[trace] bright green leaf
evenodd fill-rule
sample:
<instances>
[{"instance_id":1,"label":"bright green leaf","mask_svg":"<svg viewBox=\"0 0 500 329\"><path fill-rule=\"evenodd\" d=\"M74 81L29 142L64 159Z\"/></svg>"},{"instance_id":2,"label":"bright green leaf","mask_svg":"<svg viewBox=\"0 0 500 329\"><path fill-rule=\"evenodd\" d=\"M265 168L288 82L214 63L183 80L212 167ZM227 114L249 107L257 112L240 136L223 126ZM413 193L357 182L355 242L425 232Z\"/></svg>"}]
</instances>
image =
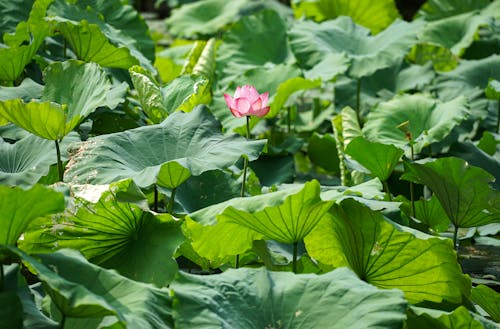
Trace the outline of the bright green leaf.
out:
<instances>
[{"instance_id":1,"label":"bright green leaf","mask_svg":"<svg viewBox=\"0 0 500 329\"><path fill-rule=\"evenodd\" d=\"M479 226L500 221L500 191L492 189L488 184L494 179L489 173L478 167L470 166L465 160L451 157L437 159L437 160L423 164L417 163L406 163L407 172L401 178L428 186L434 193L440 202L448 217L455 226L462 228Z\"/></svg>"},{"instance_id":2,"label":"bright green leaf","mask_svg":"<svg viewBox=\"0 0 500 329\"><path fill-rule=\"evenodd\" d=\"M11 245L15 245L20 236L25 230L30 222L39 217L45 215L59 212L64 209L64 199L63 195L49 188L44 187L40 185L36 185L31 189L26 191L18 187L11 188L6 186L0 185L0 212L3 216L0 216L0 223L2 228L0 231L0 244Z\"/></svg>"},{"instance_id":3,"label":"bright green leaf","mask_svg":"<svg viewBox=\"0 0 500 329\"><path fill-rule=\"evenodd\" d=\"M279 114L280 111L285 104L288 98L294 93L298 91L312 89L317 88L321 86L321 80L308 80L301 77L296 77L288 80L280 84L277 90L277 92L271 105L271 109L267 116L271 118Z\"/></svg>"},{"instance_id":4,"label":"bright green leaf","mask_svg":"<svg viewBox=\"0 0 500 329\"><path fill-rule=\"evenodd\" d=\"M411 307L408 312L407 327L409 329L419 329L423 328L430 329L493 329L497 327L495 325L486 327L482 325L480 321L475 319L473 315L463 306L461 306L451 312L446 312L434 309L428 309L416 307Z\"/></svg>"},{"instance_id":5,"label":"bright green leaf","mask_svg":"<svg viewBox=\"0 0 500 329\"><path fill-rule=\"evenodd\" d=\"M71 21L63 21L58 23L57 27L79 59L88 62L94 62L104 67L120 68L127 69L133 65L139 64L139 61L131 55L129 49L123 46L116 46L110 43L97 24L90 24L85 20L76 24Z\"/></svg>"},{"instance_id":6,"label":"bright green leaf","mask_svg":"<svg viewBox=\"0 0 500 329\"><path fill-rule=\"evenodd\" d=\"M163 97L163 107L170 113L177 111L181 111L188 112L198 105L205 104L209 104L211 100L209 81L205 77L190 75L183 75L173 80L167 85L161 89Z\"/></svg>"},{"instance_id":7,"label":"bright green leaf","mask_svg":"<svg viewBox=\"0 0 500 329\"><path fill-rule=\"evenodd\" d=\"M404 153L404 151L390 144L388 145L369 141L360 136L350 142L345 149L345 153L349 155L371 172L372 175L379 178L383 182L387 180L398 163L401 157Z\"/></svg>"},{"instance_id":8,"label":"bright green leaf","mask_svg":"<svg viewBox=\"0 0 500 329\"><path fill-rule=\"evenodd\" d=\"M169 188L175 188L191 175L199 175L206 171L228 167L233 164L243 155L247 156L250 160L255 160L265 145L265 141L248 141L240 136L225 136L220 133L220 125L205 108L200 107L189 113L175 112L160 124L128 130L123 132L95 137L79 145L77 151L71 159L66 176L66 180L74 182L98 184L108 183L127 178L132 178L140 187L146 187L156 183Z\"/></svg>"},{"instance_id":9,"label":"bright green leaf","mask_svg":"<svg viewBox=\"0 0 500 329\"><path fill-rule=\"evenodd\" d=\"M397 288L403 291L407 300L412 303L418 303L424 301L439 302L446 301L458 304L462 302L462 297L468 295L470 290L470 280L463 275L450 240L431 237L419 232L408 229L389 222L380 213L375 212L353 200L346 199L339 206L334 205L331 212L332 216L325 218L305 240L307 250L312 257L323 263L337 267L348 266L361 278L367 282L381 288Z\"/></svg>"},{"instance_id":10,"label":"bright green leaf","mask_svg":"<svg viewBox=\"0 0 500 329\"><path fill-rule=\"evenodd\" d=\"M487 98L495 100L500 100L500 81L494 79L490 79L486 88L485 93Z\"/></svg>"},{"instance_id":11,"label":"bright green leaf","mask_svg":"<svg viewBox=\"0 0 500 329\"><path fill-rule=\"evenodd\" d=\"M135 89L138 95L138 99L141 105L143 110L151 121L156 124L161 122L168 116L168 112L165 108L163 102L163 97L158 83L151 74L150 72L139 66L134 66L129 69L130 76Z\"/></svg>"},{"instance_id":12,"label":"bright green leaf","mask_svg":"<svg viewBox=\"0 0 500 329\"><path fill-rule=\"evenodd\" d=\"M98 265L116 270L121 274L134 280L163 286L171 281L178 269L177 264L172 257L183 239L179 224L169 214L155 215L141 209L138 205L119 201L119 195L130 189L133 184L130 180L111 184L95 204L83 199L76 199L76 210L64 214L56 219L48 218L45 222L40 221L27 232L21 248L31 253L48 252L62 248L70 248L78 250L88 259Z\"/></svg>"},{"instance_id":13,"label":"bright green leaf","mask_svg":"<svg viewBox=\"0 0 500 329\"><path fill-rule=\"evenodd\" d=\"M348 16L352 17L353 21L360 25L367 27L375 34L379 32L391 24L399 15L396 3L392 0L373 1L365 0L359 0L355 1L349 0L338 0L334 1L326 0L307 1L301 0L292 2L295 15L298 19L303 16L310 17L317 21L322 21L335 18L339 16Z\"/></svg>"},{"instance_id":14,"label":"bright green leaf","mask_svg":"<svg viewBox=\"0 0 500 329\"><path fill-rule=\"evenodd\" d=\"M264 269L240 269L227 271L219 275L197 276L183 273L170 287L174 292L174 316L176 324L179 328L197 328L201 329L230 328L252 329L259 328L307 329L311 328L401 328L406 304L400 292L396 290L380 290L357 279L353 273L346 269L340 269L321 275L310 274L296 275L291 273L269 272Z\"/></svg>"},{"instance_id":15,"label":"bright green leaf","mask_svg":"<svg viewBox=\"0 0 500 329\"><path fill-rule=\"evenodd\" d=\"M495 322L500 322L500 294L494 290L487 286L483 285L478 285L472 289L471 296L472 300L480 306L490 315Z\"/></svg>"}]
</instances>

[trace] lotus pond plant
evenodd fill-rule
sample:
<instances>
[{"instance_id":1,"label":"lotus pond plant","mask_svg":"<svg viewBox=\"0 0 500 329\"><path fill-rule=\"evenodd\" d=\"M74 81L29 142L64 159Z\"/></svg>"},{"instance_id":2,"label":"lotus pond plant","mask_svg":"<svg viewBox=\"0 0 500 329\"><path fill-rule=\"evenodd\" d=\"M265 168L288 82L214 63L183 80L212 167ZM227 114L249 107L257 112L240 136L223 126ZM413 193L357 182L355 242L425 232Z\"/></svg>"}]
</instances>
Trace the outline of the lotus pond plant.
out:
<instances>
[{"instance_id":1,"label":"lotus pond plant","mask_svg":"<svg viewBox=\"0 0 500 329\"><path fill-rule=\"evenodd\" d=\"M500 1L427 0L415 13L400 13L401 0L292 0L290 7L277 0L231 0L167 1L173 8L166 21L152 24L124 0L21 0L0 2L0 272L0 328L18 329L177 328L280 328L284 329L341 328L499 328L498 238L500 230L500 147L498 106Z\"/></svg>"}]
</instances>

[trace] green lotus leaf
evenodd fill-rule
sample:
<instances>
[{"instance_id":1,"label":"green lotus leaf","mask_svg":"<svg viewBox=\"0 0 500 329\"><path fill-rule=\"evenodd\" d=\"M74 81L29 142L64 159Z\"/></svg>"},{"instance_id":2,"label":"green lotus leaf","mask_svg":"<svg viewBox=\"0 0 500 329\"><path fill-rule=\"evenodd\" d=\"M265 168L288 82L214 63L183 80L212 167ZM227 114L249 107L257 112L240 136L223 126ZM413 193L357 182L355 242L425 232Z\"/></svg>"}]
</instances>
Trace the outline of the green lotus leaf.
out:
<instances>
[{"instance_id":1,"label":"green lotus leaf","mask_svg":"<svg viewBox=\"0 0 500 329\"><path fill-rule=\"evenodd\" d=\"M500 294L494 290L487 286L483 285L478 285L472 289L471 296L472 300L480 306L488 313L495 322L500 322Z\"/></svg>"},{"instance_id":2,"label":"green lotus leaf","mask_svg":"<svg viewBox=\"0 0 500 329\"><path fill-rule=\"evenodd\" d=\"M418 94L413 95L403 95L396 97L390 101L378 104L374 110L368 114L366 123L363 129L363 133L368 140L384 144L391 144L397 147L405 150L408 157L410 153L410 149L408 137L398 126L408 121L408 132L411 136L413 144L413 150L415 154L419 153L423 148L433 143L441 141L451 132L453 128L461 123L467 116L469 112L465 97L459 97L448 102L440 102L424 95Z\"/></svg>"},{"instance_id":3,"label":"green lotus leaf","mask_svg":"<svg viewBox=\"0 0 500 329\"><path fill-rule=\"evenodd\" d=\"M206 0L184 5L172 12L172 14L166 21L169 32L180 37L191 38L201 36L214 35L228 25L240 21L245 16L266 8L273 9L281 13L283 16L291 14L290 9L278 3L267 1L233 0L234 1L216 0Z\"/></svg>"},{"instance_id":4,"label":"green lotus leaf","mask_svg":"<svg viewBox=\"0 0 500 329\"><path fill-rule=\"evenodd\" d=\"M406 163L406 173L401 177L403 179L426 185L432 190L440 202L448 217L455 227L474 227L496 222L500 222L500 191L492 189L488 184L495 179L492 175L478 167L470 166L465 160L451 157L447 157L423 164L417 163Z\"/></svg>"},{"instance_id":5,"label":"green lotus leaf","mask_svg":"<svg viewBox=\"0 0 500 329\"><path fill-rule=\"evenodd\" d=\"M246 269L230 270L218 275L199 276L182 273L170 286L174 293L174 316L176 325L180 328L198 328L203 329L214 328L285 328L289 329L294 328L400 328L405 317L406 302L398 290L380 290L361 281L349 269L340 269L321 275L310 274L296 275L284 272L270 272L264 269Z\"/></svg>"},{"instance_id":6,"label":"green lotus leaf","mask_svg":"<svg viewBox=\"0 0 500 329\"><path fill-rule=\"evenodd\" d=\"M0 305L2 306L0 309L0 328L6 328L23 329L23 308L19 296L15 292L7 291L0 291Z\"/></svg>"},{"instance_id":7,"label":"green lotus leaf","mask_svg":"<svg viewBox=\"0 0 500 329\"><path fill-rule=\"evenodd\" d=\"M11 186L30 187L37 183L40 178L48 173L51 165L56 162L56 155L54 151L54 146L53 142L41 138L34 135L29 136L13 144L5 142L0 137L0 184Z\"/></svg>"},{"instance_id":8,"label":"green lotus leaf","mask_svg":"<svg viewBox=\"0 0 500 329\"><path fill-rule=\"evenodd\" d=\"M495 100L500 100L500 81L494 79L490 79L487 86L485 90L485 95L486 93L487 98Z\"/></svg>"},{"instance_id":9,"label":"green lotus leaf","mask_svg":"<svg viewBox=\"0 0 500 329\"><path fill-rule=\"evenodd\" d=\"M101 31L111 44L118 48L122 47L127 48L131 55L138 60L142 66L150 70L154 71L153 62L155 53L153 40L151 38L147 25L144 20L132 6L123 3L119 0L80 0L69 2L62 0L55 0L48 10L48 19L59 20L65 21L74 25L80 25L83 19L91 25L97 25ZM101 42L105 40L99 35Z\"/></svg>"},{"instance_id":10,"label":"green lotus leaf","mask_svg":"<svg viewBox=\"0 0 500 329\"><path fill-rule=\"evenodd\" d=\"M107 270L88 262L81 254L74 250L64 249L51 254L39 255L41 263L18 249L11 247L7 249L22 259L44 284L44 288L57 308L66 318L65 326L72 328L93 328L100 327L99 323L110 325L114 328L171 328L170 305L169 292L165 289L159 289L147 284L134 281L124 277L111 270ZM87 323L85 318L95 318L92 326ZM109 320L109 316L113 316L113 320Z\"/></svg>"},{"instance_id":11,"label":"green lotus leaf","mask_svg":"<svg viewBox=\"0 0 500 329\"><path fill-rule=\"evenodd\" d=\"M46 84L42 94L42 102L34 101L26 103L20 99L0 101L0 116L30 132L43 138L51 140L60 140L72 130L88 115L98 107L108 105L107 95L110 91L111 86L104 71L95 63L84 63L71 60L64 62L56 62L48 67L46 74Z\"/></svg>"},{"instance_id":12,"label":"green lotus leaf","mask_svg":"<svg viewBox=\"0 0 500 329\"><path fill-rule=\"evenodd\" d=\"M0 14L3 18L0 22L0 38L3 33L11 33L15 32L16 27L19 22L28 20L29 15L29 11L25 8L31 8L35 0L14 0L12 1L0 2Z\"/></svg>"},{"instance_id":13,"label":"green lotus leaf","mask_svg":"<svg viewBox=\"0 0 500 329\"><path fill-rule=\"evenodd\" d=\"M187 224L188 230L192 239L192 246L199 255L208 259L213 260L227 256L242 253L251 247L252 241L264 238L271 239L284 243L295 243L301 241L314 227L328 210L333 202L323 202L319 196L319 184L316 180L305 184L299 191L297 187L273 193L251 197L234 199L205 208L190 214Z\"/></svg>"},{"instance_id":14,"label":"green lotus leaf","mask_svg":"<svg viewBox=\"0 0 500 329\"><path fill-rule=\"evenodd\" d=\"M280 111L283 107L290 96L295 92L305 90L317 88L321 86L321 80L311 80L305 79L301 77L295 77L285 81L278 86L277 92L271 105L271 109L267 116L271 118L279 114Z\"/></svg>"},{"instance_id":15,"label":"green lotus leaf","mask_svg":"<svg viewBox=\"0 0 500 329\"><path fill-rule=\"evenodd\" d=\"M470 104L471 111L471 118L476 119L484 119L487 115L488 102L484 97L484 91L487 87L489 79L500 80L500 55L494 55L477 60L462 60L459 66L452 71L440 73L434 82L440 99L444 101L448 101L462 95L467 97Z\"/></svg>"},{"instance_id":16,"label":"green lotus leaf","mask_svg":"<svg viewBox=\"0 0 500 329\"><path fill-rule=\"evenodd\" d=\"M266 10L259 13L249 16L244 17L238 22L233 25L230 30L224 33L221 45L217 51L217 75L223 77L237 76L250 68L264 65L267 63L282 64L291 59L286 34L287 27L285 21L274 11ZM271 29L274 33L268 33Z\"/></svg>"},{"instance_id":17,"label":"green lotus leaf","mask_svg":"<svg viewBox=\"0 0 500 329\"><path fill-rule=\"evenodd\" d=\"M347 146L344 152L349 155L367 169L368 169L373 176L377 177L383 182L387 180L398 163L401 157L404 153L403 149L398 148L393 145L388 145L369 141L360 136L351 141Z\"/></svg>"},{"instance_id":18,"label":"green lotus leaf","mask_svg":"<svg viewBox=\"0 0 500 329\"><path fill-rule=\"evenodd\" d=\"M139 186L144 187L157 184L170 188L175 188L191 175L199 175L206 171L228 167L233 164L243 155L254 161L266 143L264 140L254 141L248 141L240 136L225 136L220 133L220 125L205 108L199 107L188 113L175 112L159 125L148 126L117 133L95 137L77 146L77 150L70 161L66 175L68 181L81 183L104 184L131 177Z\"/></svg>"},{"instance_id":19,"label":"green lotus leaf","mask_svg":"<svg viewBox=\"0 0 500 329\"><path fill-rule=\"evenodd\" d=\"M434 194L430 199L426 200L422 199L414 202L415 214L415 218L419 221L423 223L437 232L444 232L450 227L450 222L447 215L445 211L438 200ZM412 216L412 210L410 202L402 204L402 209L408 216Z\"/></svg>"},{"instance_id":20,"label":"green lotus leaf","mask_svg":"<svg viewBox=\"0 0 500 329\"><path fill-rule=\"evenodd\" d=\"M21 74L27 64L31 62L38 49L42 44L44 40L50 33L48 24L31 24L26 22L22 22L18 24L13 35L5 34L4 37L4 42L9 47L0 47L0 61L2 64L0 67L0 81L4 81L11 82L17 79Z\"/></svg>"},{"instance_id":21,"label":"green lotus leaf","mask_svg":"<svg viewBox=\"0 0 500 329\"><path fill-rule=\"evenodd\" d=\"M417 13L417 16L422 17L428 21L432 21L473 11L484 8L490 4L490 0L428 0L420 9Z\"/></svg>"},{"instance_id":22,"label":"green lotus leaf","mask_svg":"<svg viewBox=\"0 0 500 329\"><path fill-rule=\"evenodd\" d=\"M377 70L392 66L404 57L407 51L416 41L416 36L424 24L418 21L412 23L408 23L398 20L393 23L385 30L375 36L370 36L369 30L357 25L348 17L341 17L318 24L310 21L298 21L292 27L289 33L291 47L298 61L304 69L310 69L322 61L327 55L332 53L345 54L352 62L347 74L356 79L373 74Z\"/></svg>"},{"instance_id":23,"label":"green lotus leaf","mask_svg":"<svg viewBox=\"0 0 500 329\"><path fill-rule=\"evenodd\" d=\"M408 318L406 324L408 329L418 329L422 328L437 329L492 329L499 328L493 323L487 323L486 321L479 318L467 310L464 306L461 306L450 312L440 311L440 310L415 307L411 307L408 311Z\"/></svg>"},{"instance_id":24,"label":"green lotus leaf","mask_svg":"<svg viewBox=\"0 0 500 329\"><path fill-rule=\"evenodd\" d=\"M75 199L76 209L66 213L56 219L48 218L44 222L39 221L26 233L21 247L30 253L50 252L62 248L70 248L78 250L90 261L106 268L115 269L121 274L134 280L163 286L171 281L178 269L177 264L172 257L176 250L183 240L180 225L168 214L158 215L142 210L140 206L134 203L120 202L118 195L133 187L134 183L129 180L111 184L95 204L80 198Z\"/></svg>"},{"instance_id":25,"label":"green lotus leaf","mask_svg":"<svg viewBox=\"0 0 500 329\"><path fill-rule=\"evenodd\" d=\"M316 228L305 240L307 250L312 257L323 263L336 267L348 266L362 279L369 283L381 288L397 288L403 291L407 300L412 303L427 301L439 303L445 301L458 304L462 302L463 296L468 296L470 292L470 280L463 275L450 240L432 237L411 229L400 227L384 218L379 212L375 212L353 200L348 199L332 207L331 214L318 224Z\"/></svg>"},{"instance_id":26,"label":"green lotus leaf","mask_svg":"<svg viewBox=\"0 0 500 329\"><path fill-rule=\"evenodd\" d=\"M40 185L36 185L29 190L24 190L18 187L11 188L6 186L0 185L0 214L1 212L0 222L2 229L0 232L0 244L11 245L15 245L20 236L25 230L31 221L41 216L56 213L61 211L65 208L63 195L49 188Z\"/></svg>"},{"instance_id":27,"label":"green lotus leaf","mask_svg":"<svg viewBox=\"0 0 500 329\"><path fill-rule=\"evenodd\" d=\"M132 66L139 64L139 60L131 55L129 49L123 46L116 46L111 44L98 25L94 24L90 24L85 19L77 24L71 21L60 21L57 25L57 27L79 59L88 62L94 62L104 67L120 68L127 69Z\"/></svg>"},{"instance_id":28,"label":"green lotus leaf","mask_svg":"<svg viewBox=\"0 0 500 329\"><path fill-rule=\"evenodd\" d=\"M429 43L434 45L438 45L451 50L454 55L461 56L464 52L472 43L475 39L479 27L490 24L490 18L472 12L454 16L428 23L423 30L418 39L422 42Z\"/></svg>"},{"instance_id":29,"label":"green lotus leaf","mask_svg":"<svg viewBox=\"0 0 500 329\"><path fill-rule=\"evenodd\" d=\"M337 76L337 75L345 73L348 69L350 65L350 61L344 53L332 53L326 55L323 60L318 63L311 69L304 72L305 77L311 80L319 78L323 81L327 81L334 80Z\"/></svg>"},{"instance_id":30,"label":"green lotus leaf","mask_svg":"<svg viewBox=\"0 0 500 329\"><path fill-rule=\"evenodd\" d=\"M183 75L171 81L171 82L161 89L163 96L163 107L170 113L177 111L190 112L196 105L209 104L211 100L209 81L205 77L192 75Z\"/></svg>"},{"instance_id":31,"label":"green lotus leaf","mask_svg":"<svg viewBox=\"0 0 500 329\"><path fill-rule=\"evenodd\" d=\"M26 102L28 102L32 99L37 99L41 98L42 93L43 89L43 85L39 84L31 79L26 77L19 86L11 87L0 87L0 101L3 101L13 99L20 98Z\"/></svg>"},{"instance_id":32,"label":"green lotus leaf","mask_svg":"<svg viewBox=\"0 0 500 329\"><path fill-rule=\"evenodd\" d=\"M350 16L358 24L368 28L375 34L389 26L399 15L398 10L394 1L388 0L378 1L374 2L366 0L351 1L347 0L334 1L324 0L307 1L301 0L299 1L292 1L294 12L297 18L304 16L313 18L316 21L322 21L332 19L341 16Z\"/></svg>"},{"instance_id":33,"label":"green lotus leaf","mask_svg":"<svg viewBox=\"0 0 500 329\"><path fill-rule=\"evenodd\" d=\"M310 159L314 164L318 165L328 171L333 172L339 172L339 159L337 154L337 150L335 138L329 134L321 135L315 132L309 139L308 148L308 155Z\"/></svg>"}]
</instances>

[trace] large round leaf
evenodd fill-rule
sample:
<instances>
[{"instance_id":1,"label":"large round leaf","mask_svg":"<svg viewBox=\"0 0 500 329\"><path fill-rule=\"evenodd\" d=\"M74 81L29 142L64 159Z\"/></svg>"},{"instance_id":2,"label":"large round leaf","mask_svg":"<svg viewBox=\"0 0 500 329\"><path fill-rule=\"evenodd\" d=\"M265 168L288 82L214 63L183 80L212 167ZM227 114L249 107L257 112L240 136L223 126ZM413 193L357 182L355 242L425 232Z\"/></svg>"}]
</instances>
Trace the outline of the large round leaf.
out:
<instances>
[{"instance_id":1,"label":"large round leaf","mask_svg":"<svg viewBox=\"0 0 500 329\"><path fill-rule=\"evenodd\" d=\"M404 95L397 97L390 101L379 104L373 111L368 114L367 121L363 129L364 134L368 140L390 145L391 144L402 149L406 150L406 154L410 155L410 147L409 136L397 127L402 124L408 122L408 130L412 140L414 153L418 153L425 147L435 142L442 141L452 130L456 126L462 122L467 116L469 112L465 97L459 97L446 103L442 103L424 95L418 94L413 95Z\"/></svg>"},{"instance_id":2,"label":"large round leaf","mask_svg":"<svg viewBox=\"0 0 500 329\"><path fill-rule=\"evenodd\" d=\"M39 221L26 233L21 247L31 253L49 252L61 248L70 248L78 250L83 253L86 258L96 264L117 270L123 275L135 280L163 286L171 281L178 269L177 264L172 257L184 238L181 232L179 224L168 214L158 215L142 210L139 205L119 200L119 196L130 190L138 190L131 180L112 184L95 203L79 198L75 200L77 208L55 218L48 218L44 221ZM146 198L140 191L138 197Z\"/></svg>"},{"instance_id":3,"label":"large round leaf","mask_svg":"<svg viewBox=\"0 0 500 329\"><path fill-rule=\"evenodd\" d=\"M291 46L294 53L302 67L309 69L321 62L326 55L333 53L345 53L353 62L347 74L357 79L371 74L378 70L391 66L403 58L407 51L416 41L416 36L423 24L419 22L408 23L398 20L393 23L385 30L375 36L370 36L369 30L357 25L348 17L343 16L334 20L326 21L320 24L309 21L296 22L289 33Z\"/></svg>"},{"instance_id":4,"label":"large round leaf","mask_svg":"<svg viewBox=\"0 0 500 329\"><path fill-rule=\"evenodd\" d=\"M425 18L426 20L431 21L437 20L448 17L473 11L484 8L490 4L490 0L428 0L421 8L418 12L417 15Z\"/></svg>"},{"instance_id":5,"label":"large round leaf","mask_svg":"<svg viewBox=\"0 0 500 329\"><path fill-rule=\"evenodd\" d=\"M111 85L104 71L95 63L85 63L71 60L64 62L56 62L47 67L46 78L46 84L42 94L42 102L34 101L26 103L20 99L14 99L0 102L0 116L30 132L43 138L53 140L60 140L72 130L88 115L98 107L108 105L107 95L110 91Z\"/></svg>"},{"instance_id":6,"label":"large round leaf","mask_svg":"<svg viewBox=\"0 0 500 329\"><path fill-rule=\"evenodd\" d=\"M244 329L271 328L289 329L326 328L401 328L405 315L406 302L398 290L380 290L359 280L352 272L346 269L339 269L319 276L313 274L295 275L291 273L269 272L264 269L240 269L227 271L219 275L199 276L182 273L177 280L172 283L171 288L174 292L174 318L178 328L223 329L239 328Z\"/></svg>"},{"instance_id":7,"label":"large round leaf","mask_svg":"<svg viewBox=\"0 0 500 329\"><path fill-rule=\"evenodd\" d=\"M17 249L12 247L8 250L22 259L44 284L44 288L59 311L67 317L65 325L70 328L81 328L88 329L113 325L112 328L142 328L146 329L171 328L170 324L171 320L169 308L170 302L169 292L165 289L159 289L147 284L134 281L124 277L112 270L107 270L87 262L85 258L75 250L66 249L50 254L39 255L41 263ZM88 318L92 318L98 323L87 322ZM113 320L107 317L104 316L113 316Z\"/></svg>"},{"instance_id":8,"label":"large round leaf","mask_svg":"<svg viewBox=\"0 0 500 329\"><path fill-rule=\"evenodd\" d=\"M338 0L334 1L328 0L318 0L312 1L297 0L292 1L294 12L296 17L303 17L301 16L311 17L317 21L322 21L335 18L339 16L350 16L358 24L367 27L375 34L382 30L392 23L395 19L399 17L398 11L396 4L393 0L372 1L366 0Z\"/></svg>"},{"instance_id":9,"label":"large round leaf","mask_svg":"<svg viewBox=\"0 0 500 329\"><path fill-rule=\"evenodd\" d=\"M492 189L488 184L495 179L491 174L478 167L471 166L463 159L450 157L446 158L441 158L434 161L422 164L416 163L407 163L407 171L401 178L426 185L432 190L440 202L451 222L457 227L472 227L484 225L495 222L500 222L500 191Z\"/></svg>"},{"instance_id":10,"label":"large round leaf","mask_svg":"<svg viewBox=\"0 0 500 329\"><path fill-rule=\"evenodd\" d=\"M30 222L38 217L62 211L64 208L64 198L62 194L58 193L51 189L40 185L36 185L31 189L26 191L18 187L12 188L6 186L0 185L0 244L11 245L15 245L21 234L23 233Z\"/></svg>"},{"instance_id":11,"label":"large round leaf","mask_svg":"<svg viewBox=\"0 0 500 329\"><path fill-rule=\"evenodd\" d=\"M430 329L497 329L498 325L483 318L477 314L473 313L463 306L461 306L450 312L447 312L436 309L432 309L417 307L412 307L408 310L407 329L419 329L423 328Z\"/></svg>"},{"instance_id":12,"label":"large round leaf","mask_svg":"<svg viewBox=\"0 0 500 329\"><path fill-rule=\"evenodd\" d=\"M107 183L126 178L132 178L140 187L145 187L155 184L170 188L176 188L191 175L198 175L209 170L224 168L233 164L243 155L252 160L256 159L265 144L264 140L248 141L240 136L225 136L220 133L220 125L205 108L199 107L189 113L177 112L171 115L160 124L128 130L123 132L95 137L79 145L76 152L70 161L66 175L66 179L73 182L99 184Z\"/></svg>"},{"instance_id":13,"label":"large round leaf","mask_svg":"<svg viewBox=\"0 0 500 329\"><path fill-rule=\"evenodd\" d=\"M379 213L375 212L353 200L347 199L342 202L340 206L335 205L332 209L332 217L327 217L319 223L316 229L305 239L306 247L310 255L321 262L336 267L348 266L364 280L378 287L385 288L397 288L402 290L405 294L406 299L412 303L418 303L424 301L438 302L446 301L458 304L462 302L462 297L470 295L470 280L462 274L460 266L457 261L451 240L431 237L419 232L397 226L389 222Z\"/></svg>"},{"instance_id":14,"label":"large round leaf","mask_svg":"<svg viewBox=\"0 0 500 329\"><path fill-rule=\"evenodd\" d=\"M268 194L244 198L237 198L205 208L190 214L187 222L187 226L193 247L202 256L214 260L230 255L234 255L244 252L251 247L252 241L264 238L270 239L289 244L301 241L314 227L328 210L332 203L322 201L319 196L319 185L317 181L307 182L304 186L295 187Z\"/></svg>"}]
</instances>

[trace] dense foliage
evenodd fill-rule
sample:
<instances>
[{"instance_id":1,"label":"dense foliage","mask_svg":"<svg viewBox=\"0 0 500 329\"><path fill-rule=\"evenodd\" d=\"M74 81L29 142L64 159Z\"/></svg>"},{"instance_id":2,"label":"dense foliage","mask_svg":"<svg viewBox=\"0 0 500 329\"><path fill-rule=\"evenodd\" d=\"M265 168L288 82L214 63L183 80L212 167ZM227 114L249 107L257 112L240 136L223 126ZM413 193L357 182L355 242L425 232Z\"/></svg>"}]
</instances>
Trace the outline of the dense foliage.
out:
<instances>
[{"instance_id":1,"label":"dense foliage","mask_svg":"<svg viewBox=\"0 0 500 329\"><path fill-rule=\"evenodd\" d=\"M500 224L500 1L428 0L410 22L401 20L394 0L293 0L290 8L275 0L233 0L169 1L176 8L165 22L165 31L151 30L139 13L123 0L18 0L0 2L0 272L0 328L141 328L497 328L500 320L499 267L483 275L463 271L465 250L488 245L497 253ZM253 94L255 103L246 103L245 94Z\"/></svg>"}]
</instances>

